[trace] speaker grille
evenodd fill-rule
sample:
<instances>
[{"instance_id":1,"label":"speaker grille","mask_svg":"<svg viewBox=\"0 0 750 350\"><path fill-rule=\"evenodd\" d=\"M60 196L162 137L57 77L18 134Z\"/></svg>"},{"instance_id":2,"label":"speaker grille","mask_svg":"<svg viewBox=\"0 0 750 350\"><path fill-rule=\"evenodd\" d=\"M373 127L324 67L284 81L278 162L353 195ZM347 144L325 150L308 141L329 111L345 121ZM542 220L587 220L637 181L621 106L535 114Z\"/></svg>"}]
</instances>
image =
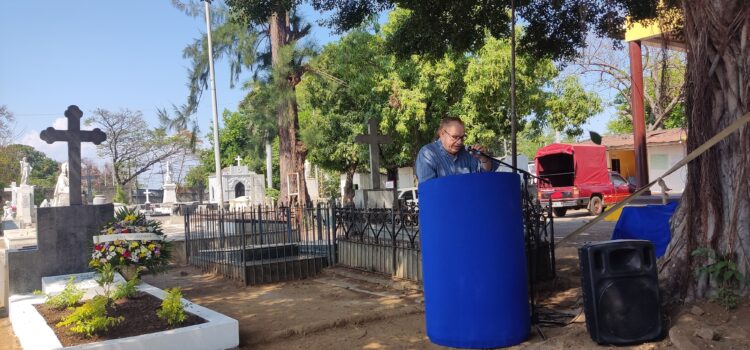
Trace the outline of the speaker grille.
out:
<instances>
[{"instance_id":1,"label":"speaker grille","mask_svg":"<svg viewBox=\"0 0 750 350\"><path fill-rule=\"evenodd\" d=\"M643 317L647 311L658 310L660 306L657 294L646 292L652 289L653 283L647 278L630 278L605 281L599 290L601 293L599 299L598 311L600 323L600 330L608 336L624 339L639 339L648 338L654 330L660 328L658 317Z\"/></svg>"}]
</instances>

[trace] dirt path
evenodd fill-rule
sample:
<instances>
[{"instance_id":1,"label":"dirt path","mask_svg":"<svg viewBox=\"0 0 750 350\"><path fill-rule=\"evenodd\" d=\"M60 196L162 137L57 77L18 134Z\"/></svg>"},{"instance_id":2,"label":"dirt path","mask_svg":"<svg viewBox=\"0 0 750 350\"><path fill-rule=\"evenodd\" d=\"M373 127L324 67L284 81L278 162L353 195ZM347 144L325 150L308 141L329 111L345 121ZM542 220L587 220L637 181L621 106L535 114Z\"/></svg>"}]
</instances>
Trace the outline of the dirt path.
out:
<instances>
[{"instance_id":1,"label":"dirt path","mask_svg":"<svg viewBox=\"0 0 750 350\"><path fill-rule=\"evenodd\" d=\"M444 349L429 342L425 332L423 295L414 284L396 281L381 276L340 268L326 269L322 275L311 279L252 287L237 286L234 282L189 267L175 266L164 275L143 277L145 281L161 288L181 287L185 298L239 320L240 328L240 348L245 349L334 349ZM587 334L583 315L577 249L584 241L608 240L614 223L604 222L556 249L558 279L539 285L538 303L547 314L543 318L551 319L552 315L570 314L562 320L567 323L564 327L540 328L546 339L532 329L529 340L511 349L591 349L614 348L596 345ZM750 349L750 299L743 298L737 310L729 311L708 302L688 305L669 318L671 330L663 340L636 346L615 348L644 350L659 349ZM569 216L556 221L556 237L562 238L590 218L580 213L572 212ZM0 315L0 350L21 349L11 332L9 319ZM702 339L699 334L716 335L715 339ZM693 306L698 306L698 311L691 310Z\"/></svg>"}]
</instances>

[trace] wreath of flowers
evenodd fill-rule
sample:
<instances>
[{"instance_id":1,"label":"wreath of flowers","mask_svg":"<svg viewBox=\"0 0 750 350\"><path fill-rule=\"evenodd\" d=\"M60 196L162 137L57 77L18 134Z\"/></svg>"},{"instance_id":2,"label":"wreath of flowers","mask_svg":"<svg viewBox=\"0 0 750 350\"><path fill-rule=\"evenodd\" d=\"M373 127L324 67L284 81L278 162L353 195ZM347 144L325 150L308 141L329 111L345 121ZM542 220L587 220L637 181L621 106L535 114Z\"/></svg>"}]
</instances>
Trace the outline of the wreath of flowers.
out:
<instances>
[{"instance_id":1,"label":"wreath of flowers","mask_svg":"<svg viewBox=\"0 0 750 350\"><path fill-rule=\"evenodd\" d=\"M95 238L95 243L93 249L89 266L96 270L108 263L114 267L133 266L146 268L150 271L157 272L163 269L168 265L170 256L170 244L164 239L165 235L162 230L160 221L148 220L144 214L138 211L123 208L118 211L113 218L100 231L101 235ZM117 235L117 239L111 239L106 235ZM126 236L133 234L132 238Z\"/></svg>"}]
</instances>

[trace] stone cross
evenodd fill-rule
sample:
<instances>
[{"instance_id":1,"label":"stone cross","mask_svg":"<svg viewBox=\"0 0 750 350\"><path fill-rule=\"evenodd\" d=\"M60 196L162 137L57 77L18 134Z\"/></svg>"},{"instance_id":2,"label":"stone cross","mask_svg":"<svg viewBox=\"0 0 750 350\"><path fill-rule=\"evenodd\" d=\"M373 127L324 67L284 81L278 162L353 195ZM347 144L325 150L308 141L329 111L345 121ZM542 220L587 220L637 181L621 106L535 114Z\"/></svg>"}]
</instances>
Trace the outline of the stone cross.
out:
<instances>
[{"instance_id":1,"label":"stone cross","mask_svg":"<svg viewBox=\"0 0 750 350\"><path fill-rule=\"evenodd\" d=\"M82 205L81 186L81 142L91 142L98 145L106 140L106 134L97 128L90 131L84 130L80 130L80 120L83 113L76 105L71 105L65 112L65 116L68 120L68 130L59 130L49 127L41 132L40 138L49 144L59 141L68 143L69 184L70 205Z\"/></svg>"},{"instance_id":2,"label":"stone cross","mask_svg":"<svg viewBox=\"0 0 750 350\"><path fill-rule=\"evenodd\" d=\"M150 192L147 188L144 192L144 193L146 197L145 205L146 204L150 204L150 200L149 195L153 193L154 192Z\"/></svg>"},{"instance_id":3,"label":"stone cross","mask_svg":"<svg viewBox=\"0 0 750 350\"><path fill-rule=\"evenodd\" d=\"M12 185L8 188L4 188L4 191L9 192L11 192L12 200L10 201L12 205L16 205L16 201L18 188L16 184L17 183L13 181L11 184Z\"/></svg>"},{"instance_id":4,"label":"stone cross","mask_svg":"<svg viewBox=\"0 0 750 350\"><path fill-rule=\"evenodd\" d=\"M242 159L239 155L234 159L237 161L237 165L238 167L242 165L240 163Z\"/></svg>"},{"instance_id":5,"label":"stone cross","mask_svg":"<svg viewBox=\"0 0 750 350\"><path fill-rule=\"evenodd\" d=\"M371 178L373 189L380 189L380 175L379 171L380 165L380 144L389 144L393 142L391 137L386 135L378 134L378 122L375 118L368 119L368 134L356 135L356 142L369 145L369 154L370 162Z\"/></svg>"}]
</instances>

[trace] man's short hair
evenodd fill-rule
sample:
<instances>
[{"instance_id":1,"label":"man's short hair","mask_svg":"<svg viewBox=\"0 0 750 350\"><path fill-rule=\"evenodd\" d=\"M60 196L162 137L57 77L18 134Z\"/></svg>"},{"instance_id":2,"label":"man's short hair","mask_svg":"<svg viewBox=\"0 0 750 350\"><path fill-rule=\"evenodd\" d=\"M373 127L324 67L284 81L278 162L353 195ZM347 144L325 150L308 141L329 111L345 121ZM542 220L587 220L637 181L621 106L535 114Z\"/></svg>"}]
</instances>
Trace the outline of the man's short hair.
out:
<instances>
[{"instance_id":1,"label":"man's short hair","mask_svg":"<svg viewBox=\"0 0 750 350\"><path fill-rule=\"evenodd\" d=\"M440 135L440 132L451 123L457 123L463 126L465 126L464 122L458 117L448 116L444 116L441 120L439 125L436 131L435 138L435 139L439 139Z\"/></svg>"}]
</instances>

